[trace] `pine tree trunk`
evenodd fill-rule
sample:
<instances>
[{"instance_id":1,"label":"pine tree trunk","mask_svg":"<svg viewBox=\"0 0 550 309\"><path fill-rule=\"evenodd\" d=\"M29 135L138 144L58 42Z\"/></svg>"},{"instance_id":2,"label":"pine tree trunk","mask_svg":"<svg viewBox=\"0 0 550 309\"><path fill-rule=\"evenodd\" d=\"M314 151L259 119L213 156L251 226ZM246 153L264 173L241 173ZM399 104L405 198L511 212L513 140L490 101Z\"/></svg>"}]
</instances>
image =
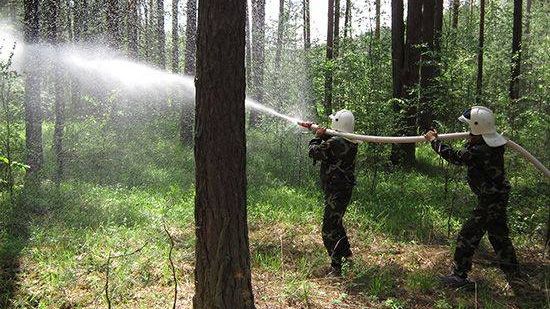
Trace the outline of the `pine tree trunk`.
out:
<instances>
[{"instance_id":1,"label":"pine tree trunk","mask_svg":"<svg viewBox=\"0 0 550 309\"><path fill-rule=\"evenodd\" d=\"M195 154L196 180L195 214L196 234L195 293L192 306L196 309L229 308L255 308L252 290L246 204L246 147L245 124L245 0L200 0L199 5L197 56Z\"/></svg>"},{"instance_id":2,"label":"pine tree trunk","mask_svg":"<svg viewBox=\"0 0 550 309\"><path fill-rule=\"evenodd\" d=\"M509 91L511 101L517 101L520 97L520 87L519 78L521 71L521 50L522 28L522 0L514 0L514 9L513 30L512 53L512 64L510 86Z\"/></svg>"},{"instance_id":3,"label":"pine tree trunk","mask_svg":"<svg viewBox=\"0 0 550 309\"><path fill-rule=\"evenodd\" d=\"M480 10L479 33L478 45L477 66L477 71L476 94L476 102L482 106L483 88L483 84L482 86L483 78L483 63L484 41L484 35L485 13L485 0L480 0Z\"/></svg>"},{"instance_id":4,"label":"pine tree trunk","mask_svg":"<svg viewBox=\"0 0 550 309\"><path fill-rule=\"evenodd\" d=\"M334 47L333 48L334 58L338 58L339 54L340 32L340 0L334 0L334 44L333 42Z\"/></svg>"},{"instance_id":5,"label":"pine tree trunk","mask_svg":"<svg viewBox=\"0 0 550 309\"><path fill-rule=\"evenodd\" d=\"M264 86L265 42L265 0L252 0L252 56L253 78L254 99L261 104L264 98ZM253 127L259 124L259 112L252 110L250 113L250 123Z\"/></svg>"},{"instance_id":6,"label":"pine tree trunk","mask_svg":"<svg viewBox=\"0 0 550 309\"><path fill-rule=\"evenodd\" d=\"M331 62L333 60L334 52L333 47L334 49L334 0L328 0L328 14L327 35L326 54L326 58L327 62ZM325 86L324 101L325 115L327 116L332 113L332 98L333 78L332 69L326 69L325 74Z\"/></svg>"},{"instance_id":7,"label":"pine tree trunk","mask_svg":"<svg viewBox=\"0 0 550 309\"><path fill-rule=\"evenodd\" d=\"M250 23L250 16L251 18L249 6L247 2L246 9L246 20L245 27L246 42L245 40L246 48L246 56L245 61L246 75L247 89L251 84L252 86L252 47ZM248 88L247 91L249 90Z\"/></svg>"},{"instance_id":8,"label":"pine tree trunk","mask_svg":"<svg viewBox=\"0 0 550 309\"><path fill-rule=\"evenodd\" d=\"M186 13L187 17L186 28L186 34L185 57L185 74L190 75L195 75L196 49L197 22L197 0L187 0Z\"/></svg>"},{"instance_id":9,"label":"pine tree trunk","mask_svg":"<svg viewBox=\"0 0 550 309\"><path fill-rule=\"evenodd\" d=\"M138 17L138 11L137 0L128 0L128 9L127 7L128 13L127 33L128 39L128 51L130 58L134 59L138 59Z\"/></svg>"},{"instance_id":10,"label":"pine tree trunk","mask_svg":"<svg viewBox=\"0 0 550 309\"><path fill-rule=\"evenodd\" d=\"M157 0L157 9L156 14L157 20L156 29L158 49L157 48L159 64L160 68L165 69L166 67L166 40L164 26L164 0Z\"/></svg>"},{"instance_id":11,"label":"pine tree trunk","mask_svg":"<svg viewBox=\"0 0 550 309\"><path fill-rule=\"evenodd\" d=\"M279 0L279 16L278 23L277 40L276 47L275 62L275 66L277 73L279 73L281 61L282 52L283 40L284 31L285 19L285 0Z\"/></svg>"},{"instance_id":12,"label":"pine tree trunk","mask_svg":"<svg viewBox=\"0 0 550 309\"><path fill-rule=\"evenodd\" d=\"M404 53L403 78L403 92L406 99L404 104L399 109L397 127L398 135L416 135L416 117L417 111L415 107L418 94L415 90L419 83L420 79L419 69L420 53L420 48L418 47L422 42L422 1L413 1L408 3L407 14L407 32L405 49ZM407 166L413 166L415 162L415 144L404 144L400 145L396 145L392 147L392 163Z\"/></svg>"},{"instance_id":13,"label":"pine tree trunk","mask_svg":"<svg viewBox=\"0 0 550 309\"><path fill-rule=\"evenodd\" d=\"M404 7L403 0L392 0L391 3L392 12L391 16L392 28L392 74L393 96L395 98L403 98L403 92L402 73L404 61L404 42L405 38L404 21ZM398 106L394 105L395 112L399 111Z\"/></svg>"},{"instance_id":14,"label":"pine tree trunk","mask_svg":"<svg viewBox=\"0 0 550 309\"><path fill-rule=\"evenodd\" d=\"M119 27L120 23L120 16L118 0L107 0L107 21L108 39L108 43L111 48L115 49L119 49L120 39L120 31Z\"/></svg>"},{"instance_id":15,"label":"pine tree trunk","mask_svg":"<svg viewBox=\"0 0 550 309\"><path fill-rule=\"evenodd\" d=\"M351 36L351 20L352 16L351 15L351 11L352 5L351 0L346 0L345 16L344 27L344 38L352 37Z\"/></svg>"},{"instance_id":16,"label":"pine tree trunk","mask_svg":"<svg viewBox=\"0 0 550 309\"><path fill-rule=\"evenodd\" d=\"M381 15L380 17L381 11L381 5L380 0L376 0L375 3L375 39L378 40L380 39L380 35L381 19Z\"/></svg>"},{"instance_id":17,"label":"pine tree trunk","mask_svg":"<svg viewBox=\"0 0 550 309\"><path fill-rule=\"evenodd\" d=\"M435 15L436 0L423 0L422 31L422 37L423 45L421 58L421 76L420 80L421 84L420 109L417 116L417 123L421 131L424 132L432 127L433 117L433 102L435 94L435 89L436 70L434 53L435 54Z\"/></svg>"},{"instance_id":18,"label":"pine tree trunk","mask_svg":"<svg viewBox=\"0 0 550 309\"><path fill-rule=\"evenodd\" d=\"M25 55L26 63L25 65L29 68L25 77L25 122L27 158L26 161L30 167L29 172L29 176L34 176L42 168L43 160L42 133L42 111L40 93L40 80L39 76L36 72L36 68L40 66L40 60L33 55L29 53ZM39 37L40 33L39 26L39 0L24 0L24 17L23 21L25 42L28 44L35 44L39 42Z\"/></svg>"},{"instance_id":19,"label":"pine tree trunk","mask_svg":"<svg viewBox=\"0 0 550 309\"><path fill-rule=\"evenodd\" d=\"M310 4L309 0L303 0L303 33L304 45L304 49L306 52L310 50L311 46L311 35L310 28L311 30L310 19Z\"/></svg>"},{"instance_id":20,"label":"pine tree trunk","mask_svg":"<svg viewBox=\"0 0 550 309\"><path fill-rule=\"evenodd\" d=\"M304 61L304 65L306 73L304 80L304 88L306 109L309 111L312 117L317 117L317 109L314 97L313 96L313 85L311 69L310 52L311 52L310 15L310 5L309 0L303 0L303 24L304 54L305 52Z\"/></svg>"},{"instance_id":21,"label":"pine tree trunk","mask_svg":"<svg viewBox=\"0 0 550 309\"><path fill-rule=\"evenodd\" d=\"M180 44L179 35L179 12L178 8L179 4L179 0L172 0L172 72L176 73L180 73L179 54L179 42Z\"/></svg>"},{"instance_id":22,"label":"pine tree trunk","mask_svg":"<svg viewBox=\"0 0 550 309\"><path fill-rule=\"evenodd\" d=\"M436 52L437 52L436 56L439 61L439 54L441 51L441 42L443 30L443 0L435 0L434 23L434 47Z\"/></svg>"},{"instance_id":23,"label":"pine tree trunk","mask_svg":"<svg viewBox=\"0 0 550 309\"><path fill-rule=\"evenodd\" d=\"M151 51L153 39L152 31L153 23L153 0L143 0L144 22L144 39L143 46L145 47L144 51L145 57L148 61L153 63L156 62L153 58L154 58L154 53Z\"/></svg>"},{"instance_id":24,"label":"pine tree trunk","mask_svg":"<svg viewBox=\"0 0 550 309\"><path fill-rule=\"evenodd\" d=\"M457 29L458 25L459 13L460 4L460 0L452 0L452 27L453 29Z\"/></svg>"},{"instance_id":25,"label":"pine tree trunk","mask_svg":"<svg viewBox=\"0 0 550 309\"><path fill-rule=\"evenodd\" d=\"M188 75L195 75L196 65L196 51L197 23L197 0L188 0L186 6L186 13L187 17L186 26L185 62L184 73ZM182 111L180 121L180 140L185 144L191 144L193 139L193 133L194 114L191 105L187 104L184 102L182 106Z\"/></svg>"}]
</instances>

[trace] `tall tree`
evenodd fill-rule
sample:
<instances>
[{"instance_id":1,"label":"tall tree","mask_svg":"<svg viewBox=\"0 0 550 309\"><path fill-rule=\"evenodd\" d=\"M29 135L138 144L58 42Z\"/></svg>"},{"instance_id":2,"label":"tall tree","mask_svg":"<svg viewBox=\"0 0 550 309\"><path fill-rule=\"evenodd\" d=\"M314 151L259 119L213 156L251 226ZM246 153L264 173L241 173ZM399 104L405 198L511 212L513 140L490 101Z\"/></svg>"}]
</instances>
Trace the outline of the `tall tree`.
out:
<instances>
[{"instance_id":1,"label":"tall tree","mask_svg":"<svg viewBox=\"0 0 550 309\"><path fill-rule=\"evenodd\" d=\"M419 63L421 54L419 46L422 44L422 9L423 1L412 1L408 3L407 12L407 29L402 76L403 87L402 91L406 100L396 109L399 111L397 125L397 133L400 135L416 135L416 117L417 111L415 104L418 94L416 90L420 80L419 67ZM415 144L401 144L392 146L392 151L391 160L393 164L397 164L405 166L412 166L415 162Z\"/></svg>"},{"instance_id":2,"label":"tall tree","mask_svg":"<svg viewBox=\"0 0 550 309\"><path fill-rule=\"evenodd\" d=\"M279 71L281 62L282 51L285 21L285 0L279 0L279 13L278 22L277 39L276 46L275 63L275 67L277 71Z\"/></svg>"},{"instance_id":3,"label":"tall tree","mask_svg":"<svg viewBox=\"0 0 550 309\"><path fill-rule=\"evenodd\" d=\"M311 33L310 12L310 4L309 0L303 0L303 31L304 49L306 52L310 50L311 46Z\"/></svg>"},{"instance_id":4,"label":"tall tree","mask_svg":"<svg viewBox=\"0 0 550 309\"><path fill-rule=\"evenodd\" d=\"M128 48L128 52L130 57L134 59L138 59L138 28L139 30L138 23L138 0L128 0L127 12L127 26Z\"/></svg>"},{"instance_id":5,"label":"tall tree","mask_svg":"<svg viewBox=\"0 0 550 309\"><path fill-rule=\"evenodd\" d=\"M118 0L108 0L107 3L106 19L107 21L108 43L111 48L119 48L120 41L120 11L119 4Z\"/></svg>"},{"instance_id":6,"label":"tall tree","mask_svg":"<svg viewBox=\"0 0 550 309\"><path fill-rule=\"evenodd\" d=\"M520 98L520 89L519 78L521 71L521 51L522 29L522 0L514 0L514 9L513 28L512 51L512 58L511 75L509 91L510 98L513 102Z\"/></svg>"},{"instance_id":7,"label":"tall tree","mask_svg":"<svg viewBox=\"0 0 550 309\"><path fill-rule=\"evenodd\" d=\"M180 69L179 58L179 19L179 10L178 8L179 4L179 0L172 0L172 72L179 73Z\"/></svg>"},{"instance_id":8,"label":"tall tree","mask_svg":"<svg viewBox=\"0 0 550 309\"><path fill-rule=\"evenodd\" d=\"M352 4L351 0L346 0L345 14L344 27L344 38L347 38L351 36L351 18L352 18L351 14Z\"/></svg>"},{"instance_id":9,"label":"tall tree","mask_svg":"<svg viewBox=\"0 0 550 309\"><path fill-rule=\"evenodd\" d=\"M195 210L196 237L195 292L192 306L196 309L229 308L255 308L252 292L246 202L246 148L245 125L245 10L246 0L200 0L198 12L198 29L196 91L196 119L195 142L196 187Z\"/></svg>"},{"instance_id":10,"label":"tall tree","mask_svg":"<svg viewBox=\"0 0 550 309\"><path fill-rule=\"evenodd\" d=\"M403 97L403 92L402 73L404 61L404 42L405 38L404 21L404 7L403 0L391 0L391 7L392 11L391 16L392 28L391 26L392 42L392 74L393 98L399 99ZM399 105L394 104L394 109L397 113L399 110Z\"/></svg>"},{"instance_id":11,"label":"tall tree","mask_svg":"<svg viewBox=\"0 0 550 309\"><path fill-rule=\"evenodd\" d=\"M166 38L164 26L164 0L157 0L157 6L156 15L157 19L156 28L157 46L158 60L158 64L162 69L166 68Z\"/></svg>"},{"instance_id":12,"label":"tall tree","mask_svg":"<svg viewBox=\"0 0 550 309\"><path fill-rule=\"evenodd\" d=\"M476 102L481 105L482 93L483 71L483 63L484 41L484 35L485 13L485 0L480 0L480 9L479 32L478 46L477 65L477 71L476 94Z\"/></svg>"},{"instance_id":13,"label":"tall tree","mask_svg":"<svg viewBox=\"0 0 550 309\"><path fill-rule=\"evenodd\" d=\"M333 49L334 57L338 59L339 53L340 31L340 0L334 0L334 36Z\"/></svg>"},{"instance_id":14,"label":"tall tree","mask_svg":"<svg viewBox=\"0 0 550 309\"><path fill-rule=\"evenodd\" d=\"M186 25L186 34L185 57L185 74L191 75L195 75L196 49L197 20L197 0L187 0L186 11L187 18Z\"/></svg>"},{"instance_id":15,"label":"tall tree","mask_svg":"<svg viewBox=\"0 0 550 309\"><path fill-rule=\"evenodd\" d=\"M381 5L380 0L375 0L375 37L378 41L380 39L380 35L381 19Z\"/></svg>"},{"instance_id":16,"label":"tall tree","mask_svg":"<svg viewBox=\"0 0 550 309\"><path fill-rule=\"evenodd\" d=\"M262 103L264 98L264 87L265 43L265 0L252 0L252 56L253 78L254 99L260 103ZM250 125L256 125L259 123L259 113L256 111L250 111Z\"/></svg>"},{"instance_id":17,"label":"tall tree","mask_svg":"<svg viewBox=\"0 0 550 309\"><path fill-rule=\"evenodd\" d=\"M459 13L460 4L460 0L452 0L452 25L451 25L453 29L457 29L458 25Z\"/></svg>"},{"instance_id":18,"label":"tall tree","mask_svg":"<svg viewBox=\"0 0 550 309\"><path fill-rule=\"evenodd\" d=\"M416 119L421 131L425 131L432 127L433 115L433 103L435 92L436 66L435 62L436 60L435 55L436 51L435 46L435 40L436 36L435 31L436 0L423 0L422 19L422 36L421 75L420 79L421 85L420 109Z\"/></svg>"},{"instance_id":19,"label":"tall tree","mask_svg":"<svg viewBox=\"0 0 550 309\"><path fill-rule=\"evenodd\" d=\"M26 139L27 157L26 162L30 167L29 174L34 175L41 169L43 162L42 129L42 111L40 95L40 79L35 69L39 66L40 62L30 51L25 55L27 71L25 78L25 123ZM39 43L39 0L24 0L24 16L23 21L25 42L30 45Z\"/></svg>"},{"instance_id":20,"label":"tall tree","mask_svg":"<svg viewBox=\"0 0 550 309\"><path fill-rule=\"evenodd\" d=\"M153 0L143 0L144 22L144 37L145 57L149 62L156 63L155 56L155 52L151 48L151 46L155 47L153 41L154 43L154 37L152 29L154 26L154 17Z\"/></svg>"},{"instance_id":21,"label":"tall tree","mask_svg":"<svg viewBox=\"0 0 550 309\"><path fill-rule=\"evenodd\" d=\"M327 35L326 54L326 58L327 62L332 62L334 55L334 0L328 0L328 12ZM332 112L332 98L333 78L332 69L327 68L325 72L325 82L324 105L325 113L328 117Z\"/></svg>"},{"instance_id":22,"label":"tall tree","mask_svg":"<svg viewBox=\"0 0 550 309\"><path fill-rule=\"evenodd\" d=\"M245 57L246 77L247 85L251 85L252 83L251 78L252 80L252 45L250 25L250 10L247 2L246 9L246 15L245 32L246 38L245 42L246 46Z\"/></svg>"},{"instance_id":23,"label":"tall tree","mask_svg":"<svg viewBox=\"0 0 550 309\"><path fill-rule=\"evenodd\" d=\"M54 65L52 66L53 74L54 98L55 114L54 137L54 151L56 159L56 173L55 180L58 185L61 181L63 176L64 167L63 152L64 111L63 92L61 82L61 74L59 66ZM59 33L60 31L59 26L61 5L60 0L45 0L44 11L46 38L47 42L55 48L60 42Z\"/></svg>"},{"instance_id":24,"label":"tall tree","mask_svg":"<svg viewBox=\"0 0 550 309\"><path fill-rule=\"evenodd\" d=\"M434 48L437 52L436 57L438 57L441 50L441 42L443 26L443 0L435 0L434 17Z\"/></svg>"}]
</instances>

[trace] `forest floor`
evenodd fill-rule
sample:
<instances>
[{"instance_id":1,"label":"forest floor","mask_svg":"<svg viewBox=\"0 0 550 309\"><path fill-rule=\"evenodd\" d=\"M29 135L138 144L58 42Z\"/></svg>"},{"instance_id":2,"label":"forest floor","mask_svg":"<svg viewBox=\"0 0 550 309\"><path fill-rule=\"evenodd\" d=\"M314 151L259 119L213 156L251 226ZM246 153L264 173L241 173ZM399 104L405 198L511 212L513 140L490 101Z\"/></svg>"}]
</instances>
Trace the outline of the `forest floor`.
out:
<instances>
[{"instance_id":1,"label":"forest floor","mask_svg":"<svg viewBox=\"0 0 550 309\"><path fill-rule=\"evenodd\" d=\"M549 265L542 243L547 214L541 205L550 205L548 184L524 175L535 171L521 172L521 168L511 175L514 191L511 197L510 210L512 232L526 279L522 286L511 286L496 265L496 258L486 238L475 256L471 277L477 282L474 290L455 290L439 286L438 275L448 274L453 248L453 240L474 201L461 176L464 171L443 167L427 147L419 149L419 166L411 171L390 170L383 166L378 167L368 153L363 153L358 166L358 185L345 219L354 255L354 264L344 269L343 278L325 278L322 274L329 262L321 242L322 197L317 185L317 170L306 157L307 135L283 139L251 131L248 137L249 171L248 207L253 285L257 308L548 308L547 290ZM192 148L179 146L176 127L157 122L141 130L109 131L94 123L67 128L67 170L65 180L59 188L46 179L33 189L21 189L16 206L11 208L5 195L0 203L0 307L17 308L106 308L109 300L114 308L168 308L172 306L174 285L168 257L170 242L165 227L174 241L173 260L176 266L178 283L177 308L191 308L193 295L194 245L194 183ZM48 151L45 176L53 174L53 159Z\"/></svg>"}]
</instances>

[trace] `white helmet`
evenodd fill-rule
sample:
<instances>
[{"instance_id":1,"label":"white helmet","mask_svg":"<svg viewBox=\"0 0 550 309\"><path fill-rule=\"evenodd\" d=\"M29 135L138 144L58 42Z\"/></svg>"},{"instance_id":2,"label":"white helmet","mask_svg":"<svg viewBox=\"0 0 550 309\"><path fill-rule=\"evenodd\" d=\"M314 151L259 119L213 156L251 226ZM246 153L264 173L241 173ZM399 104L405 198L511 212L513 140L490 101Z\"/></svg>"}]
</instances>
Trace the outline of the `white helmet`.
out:
<instances>
[{"instance_id":1,"label":"white helmet","mask_svg":"<svg viewBox=\"0 0 550 309\"><path fill-rule=\"evenodd\" d=\"M337 131L349 133L353 133L354 129L354 117L351 111L343 109L337 112L333 115L328 116L332 121L332 129L336 130Z\"/></svg>"},{"instance_id":2,"label":"white helmet","mask_svg":"<svg viewBox=\"0 0 550 309\"><path fill-rule=\"evenodd\" d=\"M495 122L495 118L493 112L489 109L485 107L481 106L474 106L463 113L458 119L460 121L469 125L470 129L470 133L474 135L482 135L483 139L489 146L494 147L498 147L503 145L507 143L507 140L501 135L496 132Z\"/></svg>"}]
</instances>

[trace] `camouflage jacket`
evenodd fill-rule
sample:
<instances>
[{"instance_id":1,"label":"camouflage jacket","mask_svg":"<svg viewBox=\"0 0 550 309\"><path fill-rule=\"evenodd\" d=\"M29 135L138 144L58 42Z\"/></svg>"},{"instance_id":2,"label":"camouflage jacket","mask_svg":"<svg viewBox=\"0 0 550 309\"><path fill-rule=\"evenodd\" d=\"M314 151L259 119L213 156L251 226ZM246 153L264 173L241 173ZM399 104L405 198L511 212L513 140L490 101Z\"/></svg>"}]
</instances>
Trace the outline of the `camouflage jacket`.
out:
<instances>
[{"instance_id":1,"label":"camouflage jacket","mask_svg":"<svg viewBox=\"0 0 550 309\"><path fill-rule=\"evenodd\" d=\"M483 196L508 193L511 187L506 177L504 169L504 158L505 146L495 147L490 147L482 140L474 144L466 143L464 149L456 150L436 139L431 143L434 150L447 161L456 165L466 165L468 170L467 175L467 180L470 187L475 194L479 196Z\"/></svg>"},{"instance_id":2,"label":"camouflage jacket","mask_svg":"<svg viewBox=\"0 0 550 309\"><path fill-rule=\"evenodd\" d=\"M321 184L324 190L347 189L351 188L356 184L354 172L355 168L355 160L358 148L357 145L341 137L327 137L322 139L318 138L312 139L309 144L309 157L314 158L314 163L321 160L320 176L321 180Z\"/></svg>"}]
</instances>

